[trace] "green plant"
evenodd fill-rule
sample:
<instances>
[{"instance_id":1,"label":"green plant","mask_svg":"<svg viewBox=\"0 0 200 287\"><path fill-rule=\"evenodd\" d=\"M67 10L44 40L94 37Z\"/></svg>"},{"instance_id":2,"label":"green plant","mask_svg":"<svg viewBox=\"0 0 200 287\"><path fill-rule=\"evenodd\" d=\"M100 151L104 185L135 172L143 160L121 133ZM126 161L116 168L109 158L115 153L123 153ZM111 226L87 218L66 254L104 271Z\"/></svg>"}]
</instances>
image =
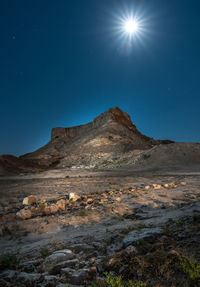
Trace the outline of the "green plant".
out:
<instances>
[{"instance_id":1,"label":"green plant","mask_svg":"<svg viewBox=\"0 0 200 287\"><path fill-rule=\"evenodd\" d=\"M16 268L16 266L17 266L19 262L16 256L16 255L9 253L4 253L6 254L1 254L0 257L0 268L4 269L7 268Z\"/></svg>"},{"instance_id":2,"label":"green plant","mask_svg":"<svg viewBox=\"0 0 200 287\"><path fill-rule=\"evenodd\" d=\"M185 274L189 275L188 276L191 280L195 280L200 278L200 266L198 262L194 259L186 258L182 259L181 257L180 262L181 260L181 266Z\"/></svg>"},{"instance_id":3,"label":"green plant","mask_svg":"<svg viewBox=\"0 0 200 287\"><path fill-rule=\"evenodd\" d=\"M174 232L169 226L163 226L162 229L163 235L170 236L168 237L173 236Z\"/></svg>"},{"instance_id":4,"label":"green plant","mask_svg":"<svg viewBox=\"0 0 200 287\"><path fill-rule=\"evenodd\" d=\"M176 223L177 226L183 226L184 225L184 221L181 219L179 219Z\"/></svg>"},{"instance_id":5,"label":"green plant","mask_svg":"<svg viewBox=\"0 0 200 287\"><path fill-rule=\"evenodd\" d=\"M44 207L45 206L45 202L39 202L39 207Z\"/></svg>"},{"instance_id":6,"label":"green plant","mask_svg":"<svg viewBox=\"0 0 200 287\"><path fill-rule=\"evenodd\" d=\"M91 287L146 287L146 283L142 282L143 281L134 282L131 280L124 282L122 276L113 276L115 275L111 272L107 273L107 272L105 273L106 277L105 282L96 282L92 283Z\"/></svg>"},{"instance_id":7,"label":"green plant","mask_svg":"<svg viewBox=\"0 0 200 287\"><path fill-rule=\"evenodd\" d=\"M45 258L50 255L50 253L48 249L46 248L44 248L40 250L40 253L43 258Z\"/></svg>"}]
</instances>

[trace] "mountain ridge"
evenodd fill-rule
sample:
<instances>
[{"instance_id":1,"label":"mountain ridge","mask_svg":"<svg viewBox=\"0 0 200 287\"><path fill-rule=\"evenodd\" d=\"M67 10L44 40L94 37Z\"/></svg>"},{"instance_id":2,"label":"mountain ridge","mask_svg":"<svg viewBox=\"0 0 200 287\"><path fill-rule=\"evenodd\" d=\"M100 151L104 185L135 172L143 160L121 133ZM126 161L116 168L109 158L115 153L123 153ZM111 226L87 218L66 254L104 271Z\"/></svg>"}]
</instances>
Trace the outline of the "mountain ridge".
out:
<instances>
[{"instance_id":1,"label":"mountain ridge","mask_svg":"<svg viewBox=\"0 0 200 287\"><path fill-rule=\"evenodd\" d=\"M129 115L117 107L113 107L98 116L91 122L82 125L71 127L61 127L53 128L51 132L51 138L48 143L35 151L16 158L7 156L0 157L0 174L2 170L17 172L31 172L31 167L33 167L33 173L35 170L56 169L106 169L127 168L136 169L157 169L183 168L187 166L192 168L193 165L198 169L200 165L200 144L190 143L178 143L168 140L156 140L141 133L132 122Z\"/></svg>"}]
</instances>

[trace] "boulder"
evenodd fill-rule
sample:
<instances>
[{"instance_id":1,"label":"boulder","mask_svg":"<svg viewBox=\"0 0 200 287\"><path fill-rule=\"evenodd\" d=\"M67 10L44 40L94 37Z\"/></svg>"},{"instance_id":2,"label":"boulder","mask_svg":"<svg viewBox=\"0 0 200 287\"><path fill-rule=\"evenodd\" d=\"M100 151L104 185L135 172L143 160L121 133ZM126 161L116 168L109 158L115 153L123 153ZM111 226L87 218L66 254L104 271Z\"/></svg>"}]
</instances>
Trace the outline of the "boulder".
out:
<instances>
[{"instance_id":1,"label":"boulder","mask_svg":"<svg viewBox=\"0 0 200 287\"><path fill-rule=\"evenodd\" d=\"M37 202L37 197L35 196L31 195L29 196L24 198L23 201L23 205L30 205Z\"/></svg>"},{"instance_id":2,"label":"boulder","mask_svg":"<svg viewBox=\"0 0 200 287\"><path fill-rule=\"evenodd\" d=\"M154 228L146 228L139 230L135 230L131 232L123 239L123 243L124 247L126 247L130 245L135 243L136 241L149 238L158 234L161 234L162 232L162 230L160 228L156 227Z\"/></svg>"},{"instance_id":3,"label":"boulder","mask_svg":"<svg viewBox=\"0 0 200 287\"><path fill-rule=\"evenodd\" d=\"M57 204L51 204L50 207L50 213L55 214L57 211L58 213L59 208Z\"/></svg>"},{"instance_id":4,"label":"boulder","mask_svg":"<svg viewBox=\"0 0 200 287\"><path fill-rule=\"evenodd\" d=\"M78 200L79 198L80 200L80 196L79 196L75 193L71 192L70 194L69 192L69 200L74 201L74 202Z\"/></svg>"},{"instance_id":5,"label":"boulder","mask_svg":"<svg viewBox=\"0 0 200 287\"><path fill-rule=\"evenodd\" d=\"M31 218L32 214L30 210L28 209L21 209L20 211L16 213L16 215L19 219L23 219L23 220Z\"/></svg>"},{"instance_id":6,"label":"boulder","mask_svg":"<svg viewBox=\"0 0 200 287\"><path fill-rule=\"evenodd\" d=\"M77 259L71 259L73 260L69 260L61 262L53 266L53 267L49 272L50 274L55 275L60 273L61 269L65 268L70 267L70 268L75 266L75 265L79 263L79 260Z\"/></svg>"},{"instance_id":7,"label":"boulder","mask_svg":"<svg viewBox=\"0 0 200 287\"><path fill-rule=\"evenodd\" d=\"M65 261L70 260L68 259L72 259L76 256L74 254L71 250L66 249L62 250L56 251L46 258L44 262L43 263L43 270L47 272L51 272L52 271L54 266L59 263Z\"/></svg>"},{"instance_id":8,"label":"boulder","mask_svg":"<svg viewBox=\"0 0 200 287\"><path fill-rule=\"evenodd\" d=\"M65 211L66 201L67 200L62 199L60 200L58 200L57 203L58 209Z\"/></svg>"},{"instance_id":9,"label":"boulder","mask_svg":"<svg viewBox=\"0 0 200 287\"><path fill-rule=\"evenodd\" d=\"M12 270L6 270L1 273L0 274L0 279L2 279L10 282L16 275L16 271Z\"/></svg>"},{"instance_id":10,"label":"boulder","mask_svg":"<svg viewBox=\"0 0 200 287\"><path fill-rule=\"evenodd\" d=\"M153 184L153 188L156 190L158 190L162 189L162 186L159 184Z\"/></svg>"},{"instance_id":11,"label":"boulder","mask_svg":"<svg viewBox=\"0 0 200 287\"><path fill-rule=\"evenodd\" d=\"M17 282L22 283L26 286L28 287L32 287L36 286L36 284L41 282L43 279L43 275L35 273L30 273L22 272L17 276L16 280Z\"/></svg>"}]
</instances>

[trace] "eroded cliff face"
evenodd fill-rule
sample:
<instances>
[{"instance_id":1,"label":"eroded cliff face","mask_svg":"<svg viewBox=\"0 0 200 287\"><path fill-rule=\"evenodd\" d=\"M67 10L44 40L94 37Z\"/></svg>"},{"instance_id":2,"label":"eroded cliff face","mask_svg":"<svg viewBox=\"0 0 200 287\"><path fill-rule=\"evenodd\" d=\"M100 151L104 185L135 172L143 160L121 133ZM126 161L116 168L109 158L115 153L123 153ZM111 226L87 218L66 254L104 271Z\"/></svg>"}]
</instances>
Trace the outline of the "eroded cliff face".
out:
<instances>
[{"instance_id":1,"label":"eroded cliff face","mask_svg":"<svg viewBox=\"0 0 200 287\"><path fill-rule=\"evenodd\" d=\"M94 119L93 122L86 124L73 127L66 127L68 128L61 127L53 128L51 132L51 141L52 141L63 138L70 139L83 135L90 131L92 129L97 129L106 124L108 125L114 123L123 126L128 129L148 140L150 140L151 139L143 135L137 130L135 124L134 126L132 122L129 115L121 110L117 107L114 107L103 113Z\"/></svg>"},{"instance_id":2,"label":"eroded cliff face","mask_svg":"<svg viewBox=\"0 0 200 287\"><path fill-rule=\"evenodd\" d=\"M53 128L51 134L51 139L49 143L35 152L25 155L22 157L38 161L42 165L63 167L74 167L78 166L91 167L97 166L99 162L112 160L120 155L135 149L144 150L150 148L159 143L153 139L143 135L138 131L128 115L117 107L114 107L96 117L92 122L83 125L72 127L61 127Z\"/></svg>"},{"instance_id":3,"label":"eroded cliff face","mask_svg":"<svg viewBox=\"0 0 200 287\"><path fill-rule=\"evenodd\" d=\"M155 140L140 133L132 122L128 114L124 112L117 107L114 107L96 117L92 122L83 125L72 127L60 127L52 129L51 140L44 146L34 152L22 156L18 158L8 158L0 157L0 174L5 170L10 172L12 170L20 172L53 168L81 168L113 169L123 167L123 168L144 169L161 169L170 170L174 168L178 169L186 167L192 170L198 170L200 166L200 144L190 143L174 143L168 140Z\"/></svg>"}]
</instances>

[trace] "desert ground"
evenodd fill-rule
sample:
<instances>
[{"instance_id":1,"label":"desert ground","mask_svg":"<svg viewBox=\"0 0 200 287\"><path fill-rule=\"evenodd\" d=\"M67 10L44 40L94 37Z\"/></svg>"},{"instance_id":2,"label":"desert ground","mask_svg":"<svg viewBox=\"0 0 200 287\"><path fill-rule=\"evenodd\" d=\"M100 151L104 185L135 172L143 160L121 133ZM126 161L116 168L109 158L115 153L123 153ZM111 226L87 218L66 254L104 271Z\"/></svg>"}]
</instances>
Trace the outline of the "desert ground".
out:
<instances>
[{"instance_id":1,"label":"desert ground","mask_svg":"<svg viewBox=\"0 0 200 287\"><path fill-rule=\"evenodd\" d=\"M133 285L122 285L126 286L200 286L200 247L199 243L200 235L200 173L178 172L134 172L125 170L101 172L73 170L73 171L53 170L35 174L0 177L0 212L1 220L0 233L1 262L0 286L121 286L109 284L109 276L127 282L131 280ZM25 203L24 198L32 196L33 200ZM105 271L109 274L106 279Z\"/></svg>"}]
</instances>

